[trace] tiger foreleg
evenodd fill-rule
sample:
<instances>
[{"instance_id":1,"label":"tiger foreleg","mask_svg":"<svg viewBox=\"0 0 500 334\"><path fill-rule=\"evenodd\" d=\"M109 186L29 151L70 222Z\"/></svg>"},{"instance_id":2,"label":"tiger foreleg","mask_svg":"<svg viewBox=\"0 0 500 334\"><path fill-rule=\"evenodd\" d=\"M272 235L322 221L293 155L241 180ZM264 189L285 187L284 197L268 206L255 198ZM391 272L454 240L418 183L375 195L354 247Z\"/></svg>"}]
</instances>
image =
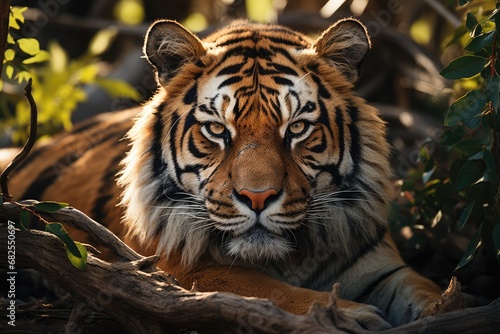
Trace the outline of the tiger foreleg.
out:
<instances>
[{"instance_id":1,"label":"tiger foreleg","mask_svg":"<svg viewBox=\"0 0 500 334\"><path fill-rule=\"evenodd\" d=\"M421 276L408 268L404 268L388 278L373 291L368 298L363 300L363 302L376 305L385 313L390 323L394 326L400 325L428 316L443 313L462 308L464 304L462 294L460 290L460 285L454 278L449 287L443 294L439 287L433 282L428 279Z\"/></svg>"},{"instance_id":2,"label":"tiger foreleg","mask_svg":"<svg viewBox=\"0 0 500 334\"><path fill-rule=\"evenodd\" d=\"M296 287L284 282L277 280L251 268L232 266L211 266L194 271L186 275L176 277L183 287L190 288L196 282L196 291L223 291L245 296L270 299L274 304L288 312L298 315L306 314L310 310L312 305L316 302L326 307L332 304L331 293ZM373 306L350 301L335 297L334 307L355 320L364 328L372 330L387 329L391 326L386 322L378 308Z\"/></svg>"}]
</instances>

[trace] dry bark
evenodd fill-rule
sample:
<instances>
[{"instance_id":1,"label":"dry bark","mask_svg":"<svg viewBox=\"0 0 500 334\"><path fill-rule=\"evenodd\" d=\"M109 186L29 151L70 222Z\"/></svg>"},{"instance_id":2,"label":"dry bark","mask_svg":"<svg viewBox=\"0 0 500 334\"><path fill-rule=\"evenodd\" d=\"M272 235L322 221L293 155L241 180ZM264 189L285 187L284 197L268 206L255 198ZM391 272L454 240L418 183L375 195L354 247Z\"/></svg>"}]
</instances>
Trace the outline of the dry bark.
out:
<instances>
[{"instance_id":1,"label":"dry bark","mask_svg":"<svg viewBox=\"0 0 500 334\"><path fill-rule=\"evenodd\" d=\"M74 208L65 208L53 213L39 213L50 221L58 221L89 232L102 243L110 247L119 258L117 262L109 263L89 254L86 270L81 271L71 265L61 240L51 234L35 230L16 231L16 267L24 267L38 270L54 283L64 288L73 295L75 303L66 325L66 333L89 332L101 322L109 322L110 318L130 333L174 333L181 329L197 330L203 333L373 333L358 327L355 322L336 310L334 294L331 307L313 306L308 314L301 316L292 315L280 309L268 300L242 297L226 293L211 292L207 293L188 291L178 286L172 277L156 268L157 257L143 257L132 250L106 229ZM422 333L493 332L500 328L500 301L498 300L488 306L462 310L419 320L407 325L385 331L385 333L399 333L418 332ZM4 203L0 208L0 222L18 220L20 207L13 203ZM7 254L7 229L0 229L0 254ZM7 266L6 256L0 256L1 267ZM9 328L0 328L4 333Z\"/></svg>"}]
</instances>

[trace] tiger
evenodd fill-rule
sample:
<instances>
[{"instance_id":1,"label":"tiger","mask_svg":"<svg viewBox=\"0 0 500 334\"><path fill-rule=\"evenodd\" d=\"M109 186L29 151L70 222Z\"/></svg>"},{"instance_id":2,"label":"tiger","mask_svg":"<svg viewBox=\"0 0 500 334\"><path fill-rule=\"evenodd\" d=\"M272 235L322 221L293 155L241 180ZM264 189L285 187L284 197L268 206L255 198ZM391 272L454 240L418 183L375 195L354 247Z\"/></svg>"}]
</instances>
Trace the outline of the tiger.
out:
<instances>
[{"instance_id":1,"label":"tiger","mask_svg":"<svg viewBox=\"0 0 500 334\"><path fill-rule=\"evenodd\" d=\"M181 286L189 290L195 282L198 291L223 291L245 296L271 299L278 307L295 314L305 314L313 303L328 305L333 283L340 283L339 309L367 329L383 329L403 324L435 313L436 305L441 302L442 291L434 282L418 274L404 263L389 232L388 210L391 188L390 148L386 139L386 125L376 109L355 93L354 85L360 76L362 62L372 46L365 26L355 18L346 18L333 24L315 39L281 25L235 21L202 40L174 20L158 20L151 25L145 37L144 56L154 69L158 87L153 97L138 108L96 116L78 125L70 132L39 146L10 180L11 188L23 198L49 199L67 202L102 223L138 252L145 255L160 254L159 268L175 277ZM87 235L71 230L76 240L91 242Z\"/></svg>"}]
</instances>

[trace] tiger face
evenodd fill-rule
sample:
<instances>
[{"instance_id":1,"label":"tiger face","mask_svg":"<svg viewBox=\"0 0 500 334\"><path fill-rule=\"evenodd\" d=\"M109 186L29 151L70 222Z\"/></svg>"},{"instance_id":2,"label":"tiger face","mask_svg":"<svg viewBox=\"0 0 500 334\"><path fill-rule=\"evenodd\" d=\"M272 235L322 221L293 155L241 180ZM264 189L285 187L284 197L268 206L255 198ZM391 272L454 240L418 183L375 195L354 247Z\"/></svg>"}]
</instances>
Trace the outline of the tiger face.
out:
<instances>
[{"instance_id":1,"label":"tiger face","mask_svg":"<svg viewBox=\"0 0 500 334\"><path fill-rule=\"evenodd\" d=\"M384 125L373 110L351 92L361 63L370 46L364 27L355 20L344 20L328 29L315 41L284 27L238 22L201 41L174 21L159 21L149 29L144 50L147 58L156 69L160 90L144 109L129 134L132 144L118 182L124 189L122 203L126 208L125 221L131 234L144 243L156 238L160 250L166 253L181 252L184 264L193 263L208 252L220 262L241 261L255 263L286 260L298 253L306 255L314 252L315 239L324 240L331 256L352 258L375 239L380 239L386 227L384 207L388 183L387 146L384 140ZM348 244L354 242L360 251Z\"/></svg>"}]
</instances>

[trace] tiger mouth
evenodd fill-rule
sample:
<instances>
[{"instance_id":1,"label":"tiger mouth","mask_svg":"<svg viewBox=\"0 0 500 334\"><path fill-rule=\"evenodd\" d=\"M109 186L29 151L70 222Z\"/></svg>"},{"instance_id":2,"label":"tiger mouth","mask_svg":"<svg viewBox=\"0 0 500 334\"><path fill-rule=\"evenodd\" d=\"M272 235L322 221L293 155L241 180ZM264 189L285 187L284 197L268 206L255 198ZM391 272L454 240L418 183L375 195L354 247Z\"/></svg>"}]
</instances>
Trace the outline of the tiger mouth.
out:
<instances>
[{"instance_id":1,"label":"tiger mouth","mask_svg":"<svg viewBox=\"0 0 500 334\"><path fill-rule=\"evenodd\" d=\"M286 237L273 233L260 224L258 224L239 235L232 237L227 243L227 251L228 255L238 257L242 259L254 262L258 260L276 260L284 257L293 250L293 245Z\"/></svg>"}]
</instances>

